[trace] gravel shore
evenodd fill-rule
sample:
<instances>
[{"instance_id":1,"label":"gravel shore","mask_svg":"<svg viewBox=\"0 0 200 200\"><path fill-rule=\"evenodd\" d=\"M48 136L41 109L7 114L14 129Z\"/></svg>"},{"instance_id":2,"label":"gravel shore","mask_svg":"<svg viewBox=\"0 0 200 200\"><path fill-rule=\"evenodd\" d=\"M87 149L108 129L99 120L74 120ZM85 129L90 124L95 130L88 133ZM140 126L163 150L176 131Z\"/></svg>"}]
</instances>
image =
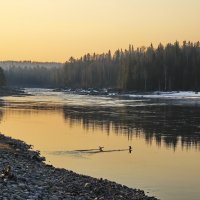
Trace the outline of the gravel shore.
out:
<instances>
[{"instance_id":1,"label":"gravel shore","mask_svg":"<svg viewBox=\"0 0 200 200\"><path fill-rule=\"evenodd\" d=\"M31 145L27 145L22 141L13 139L0 134L0 199L3 200L53 200L121 200L156 200L156 198L146 196L142 190L132 189L122 185L103 179L98 179L74 173L65 169L59 169L44 163L45 158L41 157L39 152L31 150Z\"/></svg>"}]
</instances>

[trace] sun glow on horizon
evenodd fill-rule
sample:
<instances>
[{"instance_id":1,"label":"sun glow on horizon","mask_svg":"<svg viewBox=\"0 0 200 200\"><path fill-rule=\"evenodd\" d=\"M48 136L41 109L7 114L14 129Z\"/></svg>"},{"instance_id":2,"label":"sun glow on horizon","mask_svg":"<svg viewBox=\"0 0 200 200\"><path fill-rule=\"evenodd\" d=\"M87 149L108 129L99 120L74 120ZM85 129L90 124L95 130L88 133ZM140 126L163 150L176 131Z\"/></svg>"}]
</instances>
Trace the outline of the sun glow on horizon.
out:
<instances>
[{"instance_id":1,"label":"sun glow on horizon","mask_svg":"<svg viewBox=\"0 0 200 200\"><path fill-rule=\"evenodd\" d=\"M94 52L99 53L106 52L110 49L112 52L119 48L127 49L129 44L133 44L135 47L142 46L147 46L153 43L155 47L160 42L164 44L169 42L189 40L195 42L199 40L200 28L197 23L200 16L199 10L200 8L200 1L196 0L150 0L91 0L61 0L57 1L53 0L4 0L0 2L0 11L1 15L0 22L1 27L0 36L0 60L19 60L50 61L65 62L70 56L79 57L84 54Z\"/></svg>"}]
</instances>

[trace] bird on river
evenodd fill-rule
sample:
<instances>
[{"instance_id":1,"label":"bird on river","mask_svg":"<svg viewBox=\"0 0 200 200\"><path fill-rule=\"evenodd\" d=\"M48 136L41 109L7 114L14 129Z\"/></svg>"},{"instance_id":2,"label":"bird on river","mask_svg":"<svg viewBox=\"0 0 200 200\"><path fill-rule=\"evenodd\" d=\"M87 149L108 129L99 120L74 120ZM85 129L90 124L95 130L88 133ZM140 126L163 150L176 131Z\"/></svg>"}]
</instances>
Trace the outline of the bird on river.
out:
<instances>
[{"instance_id":1,"label":"bird on river","mask_svg":"<svg viewBox=\"0 0 200 200\"><path fill-rule=\"evenodd\" d=\"M132 151L132 146L129 146L129 153L133 152Z\"/></svg>"},{"instance_id":2,"label":"bird on river","mask_svg":"<svg viewBox=\"0 0 200 200\"><path fill-rule=\"evenodd\" d=\"M99 151L102 152L104 147L99 146Z\"/></svg>"}]
</instances>

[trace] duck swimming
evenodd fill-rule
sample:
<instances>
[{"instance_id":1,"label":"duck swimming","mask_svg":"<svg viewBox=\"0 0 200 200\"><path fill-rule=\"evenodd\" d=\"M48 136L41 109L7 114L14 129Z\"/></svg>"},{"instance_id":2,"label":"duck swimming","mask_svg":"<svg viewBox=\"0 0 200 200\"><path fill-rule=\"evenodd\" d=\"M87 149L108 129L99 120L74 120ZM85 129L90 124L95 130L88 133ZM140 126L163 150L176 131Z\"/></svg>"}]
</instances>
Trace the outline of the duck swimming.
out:
<instances>
[{"instance_id":1,"label":"duck swimming","mask_svg":"<svg viewBox=\"0 0 200 200\"><path fill-rule=\"evenodd\" d=\"M99 151L102 152L104 147L99 146Z\"/></svg>"}]
</instances>

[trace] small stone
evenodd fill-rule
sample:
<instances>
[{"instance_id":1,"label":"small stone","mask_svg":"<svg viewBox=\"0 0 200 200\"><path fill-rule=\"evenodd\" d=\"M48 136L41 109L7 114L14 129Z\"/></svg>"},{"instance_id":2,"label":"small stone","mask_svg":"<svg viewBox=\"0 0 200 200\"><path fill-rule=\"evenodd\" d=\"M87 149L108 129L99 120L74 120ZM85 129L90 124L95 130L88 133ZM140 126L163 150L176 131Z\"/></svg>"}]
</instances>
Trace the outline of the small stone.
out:
<instances>
[{"instance_id":1,"label":"small stone","mask_svg":"<svg viewBox=\"0 0 200 200\"><path fill-rule=\"evenodd\" d=\"M90 188L91 186L91 184L89 183L85 183L84 188Z\"/></svg>"}]
</instances>

